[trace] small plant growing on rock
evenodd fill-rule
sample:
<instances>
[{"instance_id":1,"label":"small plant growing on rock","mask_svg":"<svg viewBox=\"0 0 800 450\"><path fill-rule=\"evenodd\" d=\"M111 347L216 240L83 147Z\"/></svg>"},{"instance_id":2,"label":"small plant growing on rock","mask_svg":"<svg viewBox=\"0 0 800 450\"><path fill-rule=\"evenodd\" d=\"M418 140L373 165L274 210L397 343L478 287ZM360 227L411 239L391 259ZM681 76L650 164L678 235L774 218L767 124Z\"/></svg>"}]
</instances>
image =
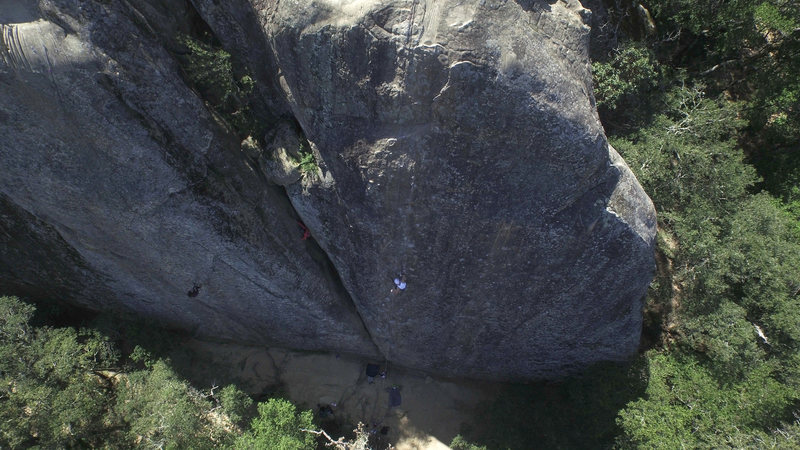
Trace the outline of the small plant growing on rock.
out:
<instances>
[{"instance_id":1,"label":"small plant growing on rock","mask_svg":"<svg viewBox=\"0 0 800 450\"><path fill-rule=\"evenodd\" d=\"M241 95L246 94L234 77L230 54L221 48L214 48L209 44L185 35L181 35L177 39L179 43L186 47L187 53L181 56L182 65L190 82L215 106L238 102ZM252 88L252 80L248 83L241 83Z\"/></svg>"},{"instance_id":2,"label":"small plant growing on rock","mask_svg":"<svg viewBox=\"0 0 800 450\"><path fill-rule=\"evenodd\" d=\"M311 151L300 152L299 168L302 174L312 174L316 172L318 168L315 158Z\"/></svg>"}]
</instances>

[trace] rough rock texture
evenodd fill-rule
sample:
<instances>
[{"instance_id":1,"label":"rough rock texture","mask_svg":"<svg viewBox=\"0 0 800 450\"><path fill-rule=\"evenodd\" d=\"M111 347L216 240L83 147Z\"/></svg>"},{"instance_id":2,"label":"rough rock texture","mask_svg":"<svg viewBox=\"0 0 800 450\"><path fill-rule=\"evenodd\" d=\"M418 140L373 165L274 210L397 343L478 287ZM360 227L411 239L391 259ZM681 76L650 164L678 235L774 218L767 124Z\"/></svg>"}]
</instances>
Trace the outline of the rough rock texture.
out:
<instances>
[{"instance_id":1,"label":"rough rock texture","mask_svg":"<svg viewBox=\"0 0 800 450\"><path fill-rule=\"evenodd\" d=\"M0 49L0 283L3 293L75 300L93 308L125 308L165 322L220 339L273 344L306 349L329 349L369 355L377 351L324 255L309 241L301 241L293 211L281 189L270 187L242 155L237 141L226 134L180 77L175 61L164 49L159 38L181 28L184 1L138 2L136 11L129 2L63 1L40 1L40 9L26 2L5 2L0 10L2 45Z\"/></svg>"},{"instance_id":2,"label":"rough rock texture","mask_svg":"<svg viewBox=\"0 0 800 450\"><path fill-rule=\"evenodd\" d=\"M608 144L596 114L592 96L588 48L590 13L576 1L331 1L229 2L220 7L207 0L195 1L218 35L228 35L232 16L257 15L273 53L269 63L279 69L282 93L314 150L321 168L318 175L287 186L292 202L334 264L378 346L389 360L411 367L488 378L551 377L597 360L621 359L636 351L641 325L641 300L652 275L655 217L652 204L622 160ZM409 288L392 296L393 278L403 272ZM253 52L245 48L239 52L245 59Z\"/></svg>"},{"instance_id":3,"label":"rough rock texture","mask_svg":"<svg viewBox=\"0 0 800 450\"><path fill-rule=\"evenodd\" d=\"M641 301L653 271L654 210L630 171L607 142L595 112L588 55L589 14L577 1L333 0L192 0L225 47L251 68L260 92L275 114L299 123L274 129L266 149L233 140L180 78L166 37L185 29L186 3L178 0L113 1L41 0L38 8L0 8L3 42L0 63L0 288L39 296L60 295L96 308L121 306L211 336L230 340L383 356L394 363L453 376L510 379L550 378L596 361L625 358L636 350L641 326ZM296 168L300 148L312 151L318 167ZM296 214L307 224L315 240L301 241ZM402 292L389 293L401 272L409 286Z\"/></svg>"},{"instance_id":4,"label":"rough rock texture","mask_svg":"<svg viewBox=\"0 0 800 450\"><path fill-rule=\"evenodd\" d=\"M591 11L591 17L590 24L591 30L589 38L590 42L589 55L593 61L600 60L604 62L618 45L618 31L608 9L605 7L604 0L579 0L583 6Z\"/></svg>"}]
</instances>

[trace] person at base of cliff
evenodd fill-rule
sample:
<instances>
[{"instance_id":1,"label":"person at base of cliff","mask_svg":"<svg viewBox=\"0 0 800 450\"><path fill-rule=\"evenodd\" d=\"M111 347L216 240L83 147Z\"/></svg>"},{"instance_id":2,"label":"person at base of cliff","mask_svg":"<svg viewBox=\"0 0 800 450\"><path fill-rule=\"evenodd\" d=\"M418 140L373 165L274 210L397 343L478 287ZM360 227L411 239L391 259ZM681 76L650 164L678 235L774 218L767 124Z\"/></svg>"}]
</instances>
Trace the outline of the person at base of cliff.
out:
<instances>
[{"instance_id":1,"label":"person at base of cliff","mask_svg":"<svg viewBox=\"0 0 800 450\"><path fill-rule=\"evenodd\" d=\"M370 384L374 383L374 379L378 374L380 370L380 366L376 364L368 363L366 367L366 374L369 385Z\"/></svg>"},{"instance_id":2,"label":"person at base of cliff","mask_svg":"<svg viewBox=\"0 0 800 450\"><path fill-rule=\"evenodd\" d=\"M394 384L389 390L389 407L391 408L400 406L402 402L401 398L400 389L400 385Z\"/></svg>"},{"instance_id":3,"label":"person at base of cliff","mask_svg":"<svg viewBox=\"0 0 800 450\"><path fill-rule=\"evenodd\" d=\"M318 416L322 419L330 419L334 418L334 413L332 407L328 405L324 405L318 404Z\"/></svg>"}]
</instances>

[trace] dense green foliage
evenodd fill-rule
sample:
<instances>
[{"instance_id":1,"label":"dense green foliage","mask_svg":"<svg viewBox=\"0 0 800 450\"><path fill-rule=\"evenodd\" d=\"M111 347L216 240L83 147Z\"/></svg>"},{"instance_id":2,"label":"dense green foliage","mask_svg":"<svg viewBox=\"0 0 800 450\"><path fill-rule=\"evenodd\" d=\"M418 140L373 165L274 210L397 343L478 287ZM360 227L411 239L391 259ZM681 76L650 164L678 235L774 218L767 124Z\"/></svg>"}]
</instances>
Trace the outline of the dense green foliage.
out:
<instances>
[{"instance_id":1,"label":"dense green foliage","mask_svg":"<svg viewBox=\"0 0 800 450\"><path fill-rule=\"evenodd\" d=\"M313 450L316 446L315 435L302 431L304 429L313 429L313 414L308 410L299 413L291 402L281 399L271 399L258 405L258 416L253 420L249 431L241 436L236 441L236 447L241 449L258 448L280 450Z\"/></svg>"},{"instance_id":2,"label":"dense green foliage","mask_svg":"<svg viewBox=\"0 0 800 450\"><path fill-rule=\"evenodd\" d=\"M800 281L797 270L800 265L800 242L791 217L766 193L752 194L758 177L736 144L738 122L731 101L703 99L684 101L698 96L697 90L680 93L681 87L669 108L657 115L649 126L612 141L634 170L660 210L659 228L676 243L671 248L663 242L661 251L673 263L668 278L660 281L677 285L678 289L653 291L649 302L680 302L674 320L676 334L667 348L653 350L647 354L649 382L644 397L627 405L620 413L621 444L663 448L679 443L687 447L738 446L752 438L791 423L800 403L798 364L800 360L800 299L796 296Z\"/></svg>"},{"instance_id":3,"label":"dense green foliage","mask_svg":"<svg viewBox=\"0 0 800 450\"><path fill-rule=\"evenodd\" d=\"M218 391L201 392L176 373L168 359L157 358L139 345L128 355L122 355L109 338L94 330L31 325L36 308L13 297L0 297L0 448L84 448L228 448L313 449L316 445L316 435L302 432L301 428L315 429L310 411L297 412L294 405L284 400L272 400L258 405L258 413L249 430L242 432L238 426L251 417L252 400L235 386L229 385Z\"/></svg>"},{"instance_id":4,"label":"dense green foliage","mask_svg":"<svg viewBox=\"0 0 800 450\"><path fill-rule=\"evenodd\" d=\"M119 421L126 426L129 440L151 448L207 448L227 434L225 430L214 426L210 412L213 406L201 393L193 389L183 380L178 377L165 361L159 360L150 364L149 369L129 373L119 384L116 390L116 402L113 407Z\"/></svg>"},{"instance_id":5,"label":"dense green foliage","mask_svg":"<svg viewBox=\"0 0 800 450\"><path fill-rule=\"evenodd\" d=\"M306 174L312 174L316 172L318 168L315 157L313 153L309 151L305 152L300 152L300 159L298 163L301 173Z\"/></svg>"},{"instance_id":6,"label":"dense green foliage","mask_svg":"<svg viewBox=\"0 0 800 450\"><path fill-rule=\"evenodd\" d=\"M28 447L35 444L50 446L94 445L113 433L113 429L103 425L110 408L106 393L111 383L100 373L104 368L115 363L118 357L107 340L93 332L70 329L33 328L28 324L34 313L33 307L8 297L1 297L0 302L0 374L2 381L0 396L0 445L15 448Z\"/></svg>"},{"instance_id":7,"label":"dense green foliage","mask_svg":"<svg viewBox=\"0 0 800 450\"><path fill-rule=\"evenodd\" d=\"M651 4L659 35L634 45L647 45L658 62L659 86L624 115L607 112L616 122L609 136L652 198L659 213L659 275L650 292L648 305L672 312L662 320L664 343L645 354L647 386L642 397L630 402L619 412L617 446L628 448L712 448L760 445L800 446L796 423L800 409L800 297L800 240L797 217L787 213L795 200L787 186L797 181L797 154L800 143L798 55L800 7L790 1L754 1L696 2L669 0ZM780 171L765 170L779 160L785 165ZM779 198L759 191L765 187ZM606 64L615 64L615 55Z\"/></svg>"},{"instance_id":8,"label":"dense green foliage","mask_svg":"<svg viewBox=\"0 0 800 450\"><path fill-rule=\"evenodd\" d=\"M334 448L370 450L370 435L360 423L351 440L340 438L334 441L318 431L311 410L298 411L288 400L273 398L254 406L252 399L233 384L201 392L175 371L175 363L138 345L126 354L116 350L120 347L102 331L110 321L106 316L91 322L95 329L31 325L58 317L48 313L35 317L35 308L14 297L0 297L0 444L0 448L110 448L199 449L210 448L290 450L314 450L323 436ZM164 341L175 340L166 330L111 320L118 334L125 334L125 345L137 341L156 349L159 354L173 354ZM153 347L143 334L155 340Z\"/></svg>"},{"instance_id":9,"label":"dense green foliage","mask_svg":"<svg viewBox=\"0 0 800 450\"><path fill-rule=\"evenodd\" d=\"M608 61L597 61L592 64L592 68L596 81L594 89L598 107L614 110L623 105L634 101L642 92L654 87L658 84L658 77L657 66L649 49L644 46L634 43L629 44L616 50Z\"/></svg>"},{"instance_id":10,"label":"dense green foliage","mask_svg":"<svg viewBox=\"0 0 800 450\"><path fill-rule=\"evenodd\" d=\"M452 450L489 450L486 446L474 444L468 441L461 435L458 435L451 441L450 446Z\"/></svg>"},{"instance_id":11,"label":"dense green foliage","mask_svg":"<svg viewBox=\"0 0 800 450\"><path fill-rule=\"evenodd\" d=\"M210 36L205 36L201 39L183 35L176 39L186 50L178 59L181 63L188 81L208 103L225 121L241 139L249 137L260 139L268 127L264 122L265 112L258 109L257 93L255 89L255 82L247 70L235 66L229 53L218 46L213 45L214 39Z\"/></svg>"},{"instance_id":12,"label":"dense green foliage","mask_svg":"<svg viewBox=\"0 0 800 450\"><path fill-rule=\"evenodd\" d=\"M790 203L800 201L800 157L800 21L800 4L795 0L739 0L704 2L694 2L687 0L660 0L647 3L653 13L659 29L658 35L649 44L665 66L671 70L682 70L707 83L713 94L724 92L730 98L743 103L742 116L748 124L738 137L751 160L760 170L766 182L764 186L777 196Z\"/></svg>"},{"instance_id":13,"label":"dense green foliage","mask_svg":"<svg viewBox=\"0 0 800 450\"><path fill-rule=\"evenodd\" d=\"M15 448L35 446L47 447L124 447L136 445L149 448L181 447L204 448L221 441L227 432L212 422L210 414L214 404L174 373L165 360L147 360L145 365L123 364L115 345L106 337L93 330L70 328L35 327L30 325L35 309L13 297L1 297L0 302L0 371L3 389L0 395L0 446ZM139 348L134 354L146 354Z\"/></svg>"}]
</instances>

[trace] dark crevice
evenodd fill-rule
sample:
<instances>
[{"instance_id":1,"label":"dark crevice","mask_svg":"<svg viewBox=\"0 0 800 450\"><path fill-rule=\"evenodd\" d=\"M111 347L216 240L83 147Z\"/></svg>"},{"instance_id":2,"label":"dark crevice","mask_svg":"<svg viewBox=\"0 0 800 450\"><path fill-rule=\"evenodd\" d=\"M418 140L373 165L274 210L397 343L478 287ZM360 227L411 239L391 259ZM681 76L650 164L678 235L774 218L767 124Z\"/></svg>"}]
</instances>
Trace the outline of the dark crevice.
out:
<instances>
[{"instance_id":1,"label":"dark crevice","mask_svg":"<svg viewBox=\"0 0 800 450\"><path fill-rule=\"evenodd\" d=\"M231 237L247 232L226 211L224 207L228 202L226 191L233 190L247 203L253 206L253 214L260 216L262 224L274 221L258 203L263 197L244 191L242 186L234 186L236 175L216 166L214 154L198 158L196 154L183 147L167 128L149 119L136 105L132 105L110 80L103 80L105 85L151 133L152 137L165 149L165 157L169 164L185 174L193 192L200 198L206 198L205 205L214 209L218 218L215 223L218 232ZM232 54L233 77L237 80L245 74L255 74L256 89L245 104L237 104L247 123L257 123L262 131L253 136L263 143L279 121L290 122L304 142L305 137L295 116L285 117L269 109L269 100L264 99L259 84L275 81L263 79L263 71L254 71L248 66L246 55ZM316 265L315 270L326 279L335 297L341 299L342 305L358 317L365 334L369 338L378 354L382 353L353 300L331 258L311 235L305 242L305 249ZM290 230L296 221L304 221L295 208L285 187L271 183L259 168L259 161L239 153L233 157L254 169L263 189L269 191L264 197L269 199L272 209L284 212ZM222 49L226 43L216 35L212 26L204 19L202 12L191 1L187 0L183 30L191 37L215 49ZM207 98L205 90L194 86L196 94L205 101L210 110L215 111L225 118L226 112L212 99ZM232 127L217 135L219 139L228 140L223 134L237 135L240 140L255 130ZM187 55L173 52L173 56L179 61ZM303 233L297 228L299 235L288 237L300 239ZM183 73L187 85L192 86L192 82ZM233 142L226 142L222 147L231 148Z\"/></svg>"},{"instance_id":2,"label":"dark crevice","mask_svg":"<svg viewBox=\"0 0 800 450\"><path fill-rule=\"evenodd\" d=\"M282 118L270 108L269 99L273 95L266 95L259 86L261 82L256 75L256 65L245 54L241 54L220 38L191 2L186 1L185 30L176 33L171 37L168 48L181 68L180 74L186 85L193 89L215 115L224 122L227 128L241 140L250 136L259 142Z\"/></svg>"},{"instance_id":3,"label":"dark crevice","mask_svg":"<svg viewBox=\"0 0 800 450\"><path fill-rule=\"evenodd\" d=\"M189 33L194 36L201 36L205 35L210 36L213 40L212 45L219 47L221 43L217 38L209 24L205 21L190 0L185 0L185 3L188 13Z\"/></svg>"},{"instance_id":4,"label":"dark crevice","mask_svg":"<svg viewBox=\"0 0 800 450\"><path fill-rule=\"evenodd\" d=\"M271 46L266 37L261 23L258 19L260 13L248 2L237 2L237 6L231 7L215 0L211 2L191 0L185 0L190 13L195 37L207 35L212 37L214 45L232 53L235 70L238 76L244 75L239 70L246 68L249 75L253 76L258 94L258 104L252 107L262 120L273 124L279 120L292 119L291 109L282 95L283 91L275 75L280 70L270 50Z\"/></svg>"},{"instance_id":5,"label":"dark crevice","mask_svg":"<svg viewBox=\"0 0 800 450\"><path fill-rule=\"evenodd\" d=\"M312 234L306 241L306 248L309 255L317 264L321 274L327 279L337 297L342 298L350 311L358 317L364 331L374 346L377 352L384 360L386 358L360 312L351 294L345 285L338 270L330 257L314 238ZM285 187L280 187L291 209L289 215L297 220L303 220L291 202L291 197Z\"/></svg>"}]
</instances>

